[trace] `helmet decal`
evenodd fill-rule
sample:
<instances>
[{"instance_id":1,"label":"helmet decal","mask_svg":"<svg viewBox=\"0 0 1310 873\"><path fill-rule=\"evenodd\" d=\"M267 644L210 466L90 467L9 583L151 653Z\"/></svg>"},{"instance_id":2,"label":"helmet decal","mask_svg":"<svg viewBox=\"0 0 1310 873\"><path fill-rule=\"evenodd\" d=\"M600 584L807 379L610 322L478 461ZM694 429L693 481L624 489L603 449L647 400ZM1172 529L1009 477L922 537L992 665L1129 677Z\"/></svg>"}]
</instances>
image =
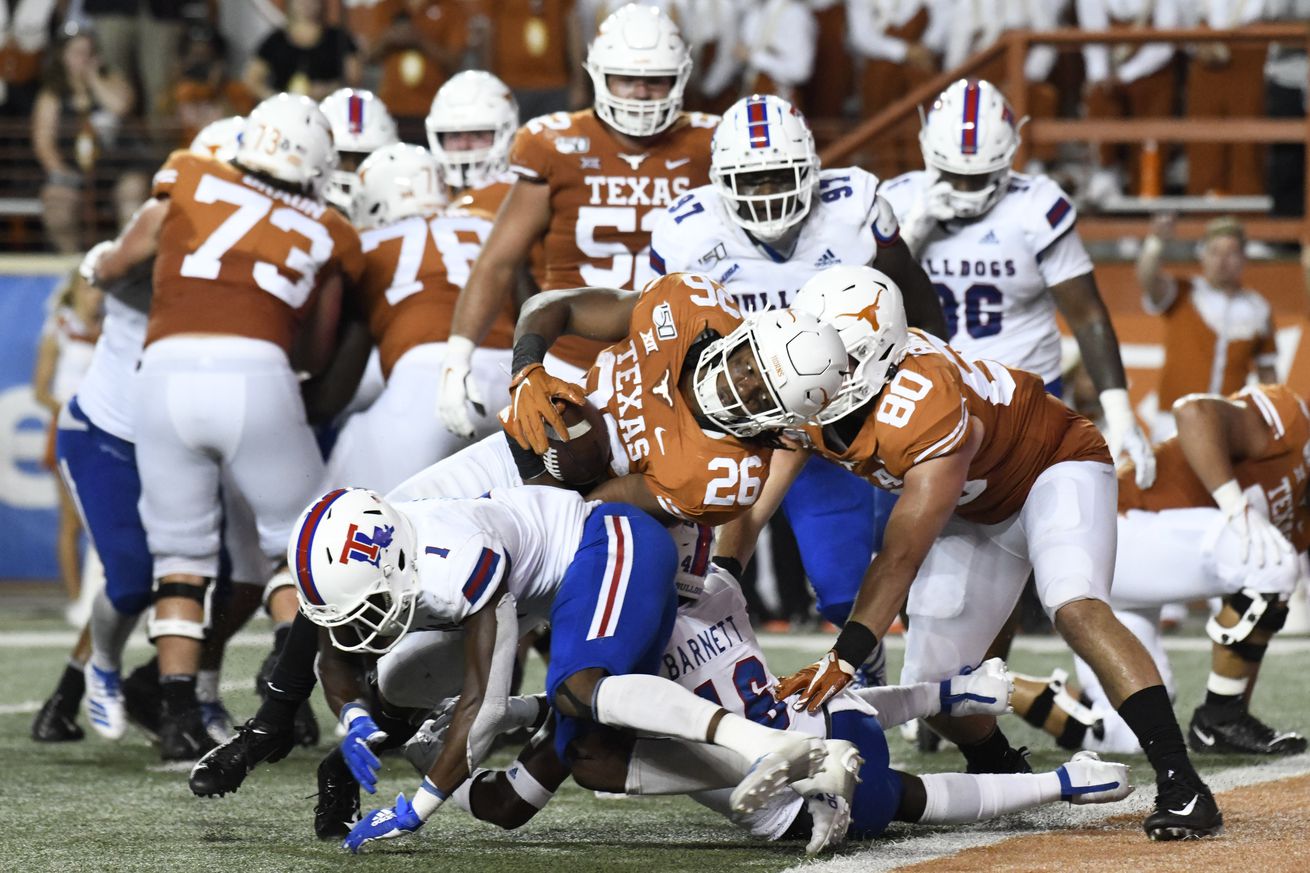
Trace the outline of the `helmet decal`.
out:
<instances>
[{"instance_id":1,"label":"helmet decal","mask_svg":"<svg viewBox=\"0 0 1310 873\"><path fill-rule=\"evenodd\" d=\"M347 489L337 489L323 496L308 513L301 527L297 537L295 571L297 583L307 601L316 605L324 605L324 600L314 584L310 559L310 552L314 535L321 521L333 503L345 493Z\"/></svg>"}]
</instances>

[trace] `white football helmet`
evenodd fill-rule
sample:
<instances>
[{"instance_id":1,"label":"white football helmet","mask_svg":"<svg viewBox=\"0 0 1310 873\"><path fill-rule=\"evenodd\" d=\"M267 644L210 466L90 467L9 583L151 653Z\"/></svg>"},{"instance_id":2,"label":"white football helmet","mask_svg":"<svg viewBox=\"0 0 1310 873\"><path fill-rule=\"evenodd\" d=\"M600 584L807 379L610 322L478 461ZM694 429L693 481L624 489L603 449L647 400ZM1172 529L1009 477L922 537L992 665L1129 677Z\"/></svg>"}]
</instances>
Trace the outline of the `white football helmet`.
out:
<instances>
[{"instance_id":1,"label":"white football helmet","mask_svg":"<svg viewBox=\"0 0 1310 873\"><path fill-rule=\"evenodd\" d=\"M1005 97L994 85L984 80L959 79L940 94L926 116L919 136L922 153L933 184L942 178L941 173L981 177L973 191L954 186L948 202L958 218L973 218L983 215L995 205L1005 193L1012 161L1020 143L1019 129L1027 119L1018 122Z\"/></svg>"},{"instance_id":2,"label":"white football helmet","mask_svg":"<svg viewBox=\"0 0 1310 873\"><path fill-rule=\"evenodd\" d=\"M740 226L765 242L776 240L807 216L819 177L820 163L812 134L803 116L787 101L774 95L754 95L737 101L723 116L712 138L709 178L714 187L727 203L732 218ZM781 177L758 193L763 174Z\"/></svg>"},{"instance_id":3,"label":"white football helmet","mask_svg":"<svg viewBox=\"0 0 1310 873\"><path fill-rule=\"evenodd\" d=\"M316 199L321 199L331 173L337 165L330 124L316 103L307 96L282 93L266 99L256 106L247 117L235 158L236 162L246 169L266 174L281 181L301 188Z\"/></svg>"},{"instance_id":4,"label":"white football helmet","mask_svg":"<svg viewBox=\"0 0 1310 873\"><path fill-rule=\"evenodd\" d=\"M690 52L672 19L656 7L629 3L605 19L590 47L585 66L592 80L595 92L595 112L602 120L620 132L636 137L652 136L670 127L677 118L682 105L683 95L692 67ZM673 78L673 85L666 98L659 99L634 99L617 97L608 89L608 75Z\"/></svg>"},{"instance_id":5,"label":"white football helmet","mask_svg":"<svg viewBox=\"0 0 1310 873\"><path fill-rule=\"evenodd\" d=\"M334 646L342 651L384 653L390 650L409 629L418 595L415 534L411 521L371 490L348 488L330 491L306 508L293 528L288 547L288 564L294 576L301 611L316 624L328 628Z\"/></svg>"},{"instance_id":6,"label":"white football helmet","mask_svg":"<svg viewBox=\"0 0 1310 873\"><path fill-rule=\"evenodd\" d=\"M840 392L848 363L847 354L837 330L808 313L785 309L762 312L751 316L729 334L712 342L703 351L695 369L693 387L702 412L724 431L739 437L753 437L765 431L805 425ZM729 366L729 359L745 345L753 356L750 366L760 374L768 398L763 407L752 412L750 398L744 398Z\"/></svg>"},{"instance_id":7,"label":"white football helmet","mask_svg":"<svg viewBox=\"0 0 1310 873\"><path fill-rule=\"evenodd\" d=\"M211 122L198 132L190 144L191 152L225 162L232 160L236 154L246 119L241 116L232 116Z\"/></svg>"},{"instance_id":8,"label":"white football helmet","mask_svg":"<svg viewBox=\"0 0 1310 873\"><path fill-rule=\"evenodd\" d=\"M512 139L519 125L518 105L508 87L493 74L478 70L468 70L455 75L440 88L434 98L425 125L431 154L441 163L445 173L445 184L452 189L464 189L494 178L508 170L508 155ZM495 136L489 148L455 151L444 149L441 138L444 133L491 131Z\"/></svg>"},{"instance_id":9,"label":"white football helmet","mask_svg":"<svg viewBox=\"0 0 1310 873\"><path fill-rule=\"evenodd\" d=\"M393 223L403 218L416 215L433 216L447 203L441 180L441 164L423 147L398 142L373 152L358 168L359 183L355 189L350 214L353 224L362 231Z\"/></svg>"},{"instance_id":10,"label":"white football helmet","mask_svg":"<svg viewBox=\"0 0 1310 873\"><path fill-rule=\"evenodd\" d=\"M792 304L792 309L805 312L836 328L847 354L855 360L855 369L848 371L837 397L815 417L822 424L832 423L865 403L881 391L891 372L904 358L908 343L908 330L901 291L894 281L880 271L868 266L841 265L825 270L815 275L802 286Z\"/></svg>"},{"instance_id":11,"label":"white football helmet","mask_svg":"<svg viewBox=\"0 0 1310 873\"><path fill-rule=\"evenodd\" d=\"M382 101L372 92L360 89L342 88L332 93L319 104L331 127L339 165L333 172L325 196L328 202L349 213L355 188L358 184L358 160L382 147L399 142L397 125ZM354 155L358 158L353 169L346 169L340 166L345 155Z\"/></svg>"}]
</instances>

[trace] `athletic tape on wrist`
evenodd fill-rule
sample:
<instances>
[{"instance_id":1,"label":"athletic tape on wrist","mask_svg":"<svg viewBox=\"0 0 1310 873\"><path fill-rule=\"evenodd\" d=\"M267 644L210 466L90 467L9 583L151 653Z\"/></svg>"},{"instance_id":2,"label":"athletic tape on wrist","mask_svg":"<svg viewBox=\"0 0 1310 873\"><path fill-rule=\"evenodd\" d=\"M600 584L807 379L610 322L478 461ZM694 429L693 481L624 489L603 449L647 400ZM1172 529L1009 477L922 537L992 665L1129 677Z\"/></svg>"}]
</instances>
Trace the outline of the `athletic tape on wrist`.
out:
<instances>
[{"instance_id":1,"label":"athletic tape on wrist","mask_svg":"<svg viewBox=\"0 0 1310 873\"><path fill-rule=\"evenodd\" d=\"M437 787L429 778L425 777L414 797L411 807L421 820L426 821L440 806L446 800L448 795Z\"/></svg>"}]
</instances>

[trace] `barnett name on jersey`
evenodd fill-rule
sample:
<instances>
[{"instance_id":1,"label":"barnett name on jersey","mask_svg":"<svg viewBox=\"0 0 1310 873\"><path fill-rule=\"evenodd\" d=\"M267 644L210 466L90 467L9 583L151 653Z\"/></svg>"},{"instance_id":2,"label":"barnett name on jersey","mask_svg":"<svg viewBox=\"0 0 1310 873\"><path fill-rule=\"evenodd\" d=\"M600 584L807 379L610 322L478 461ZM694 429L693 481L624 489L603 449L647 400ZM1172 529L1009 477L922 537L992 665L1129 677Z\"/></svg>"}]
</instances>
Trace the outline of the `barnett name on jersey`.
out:
<instances>
[{"instance_id":1,"label":"barnett name on jersey","mask_svg":"<svg viewBox=\"0 0 1310 873\"><path fill-rule=\"evenodd\" d=\"M680 379L697 363L689 356L711 336L725 336L740 324L740 314L723 287L702 275L678 273L655 279L643 289L631 315L629 336L601 352L587 379L587 392L592 403L607 416L613 446L611 468L614 475L641 474L662 508L672 516L714 526L731 520L755 502L767 473L772 451L762 445L702 427L679 390Z\"/></svg>"},{"instance_id":2,"label":"barnett name on jersey","mask_svg":"<svg viewBox=\"0 0 1310 873\"><path fill-rule=\"evenodd\" d=\"M356 284L364 268L358 234L342 215L322 201L277 188L231 164L185 151L174 152L154 178L152 196L168 200L168 209L162 223L153 278L154 288L147 343L181 333L230 334L273 342L290 355L293 340L321 282L334 271L340 271L348 287Z\"/></svg>"},{"instance_id":3,"label":"barnett name on jersey","mask_svg":"<svg viewBox=\"0 0 1310 873\"><path fill-rule=\"evenodd\" d=\"M1310 410L1303 399L1287 386L1265 384L1246 387L1230 396L1232 402L1255 407L1268 429L1270 440L1267 452L1259 458L1248 458L1233 464L1234 475L1239 485L1250 494L1252 489L1258 490L1261 499L1252 499L1252 505L1264 507L1270 520L1300 553L1310 547L1310 509L1306 506L1308 473L1310 469ZM1172 509L1217 507L1213 498L1187 461L1176 435L1156 447L1157 478L1153 487L1144 490L1137 487L1131 464L1119 474L1119 512L1134 510L1157 512Z\"/></svg>"},{"instance_id":4,"label":"barnett name on jersey","mask_svg":"<svg viewBox=\"0 0 1310 873\"><path fill-rule=\"evenodd\" d=\"M968 478L955 513L966 520L983 524L997 524L1019 511L1038 476L1049 467L1062 461L1091 461L1112 464L1106 444L1093 424L1047 393L1040 378L1031 372L1008 368L993 361L967 360L961 353L932 336L912 328L906 356L880 394L870 401L868 416L849 446L842 446L835 430L842 425L806 428L818 451L882 488L899 494L907 471L916 464L953 453L966 442L973 428L982 425L984 437L968 469Z\"/></svg>"},{"instance_id":5,"label":"barnett name on jersey","mask_svg":"<svg viewBox=\"0 0 1310 873\"><path fill-rule=\"evenodd\" d=\"M1048 176L1012 173L1006 193L992 209L976 220L939 224L917 255L940 298L948 330L947 341L967 359L985 358L1037 373L1048 384L1060 377L1061 344L1055 318L1056 308L1048 289L1072 278L1092 272L1093 265L1075 230L1076 211L1069 197ZM879 191L902 218L911 210L932 180L925 171L915 171L886 182Z\"/></svg>"},{"instance_id":6,"label":"barnett name on jersey","mask_svg":"<svg viewBox=\"0 0 1310 873\"><path fill-rule=\"evenodd\" d=\"M838 264L867 265L873 262L880 248L896 244L900 229L891 205L879 195L879 178L857 167L822 170L810 212L802 223L792 252L787 256L751 236L733 220L728 205L711 184L695 188L675 202L660 218L651 237L650 264L654 273L693 272L708 274L727 287L743 314L788 306L801 286L816 273Z\"/></svg>"},{"instance_id":7,"label":"barnett name on jersey","mask_svg":"<svg viewBox=\"0 0 1310 873\"><path fill-rule=\"evenodd\" d=\"M669 128L631 154L590 109L573 113L559 112L529 120L517 133L509 157L512 172L527 182L548 184L550 191L551 220L544 239L544 267L537 279L543 291L587 286L638 289L653 277L649 265L650 232L664 210L694 187L707 183L711 139L718 117L684 112ZM553 350L564 359L580 367L590 367L600 347L579 338L567 338Z\"/></svg>"}]
</instances>

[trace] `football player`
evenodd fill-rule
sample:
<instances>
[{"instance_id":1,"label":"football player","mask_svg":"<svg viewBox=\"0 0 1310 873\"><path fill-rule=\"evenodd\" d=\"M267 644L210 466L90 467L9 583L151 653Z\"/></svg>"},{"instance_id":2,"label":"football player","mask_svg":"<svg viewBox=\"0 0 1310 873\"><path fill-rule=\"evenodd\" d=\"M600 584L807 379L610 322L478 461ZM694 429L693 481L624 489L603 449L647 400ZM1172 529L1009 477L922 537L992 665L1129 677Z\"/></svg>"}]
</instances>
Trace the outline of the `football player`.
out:
<instances>
[{"instance_id":1,"label":"football player","mask_svg":"<svg viewBox=\"0 0 1310 873\"><path fill-rule=\"evenodd\" d=\"M380 148L400 142L396 124L384 103L373 92L361 89L341 88L323 99L319 106L330 125L338 164L332 171L324 195L325 200L347 216L351 215L352 200L359 181L358 168L367 156Z\"/></svg>"},{"instance_id":2,"label":"football player","mask_svg":"<svg viewBox=\"0 0 1310 873\"><path fill-rule=\"evenodd\" d=\"M933 288L901 238L892 208L880 195L880 181L857 166L822 170L813 137L802 114L779 97L755 95L734 103L716 129L711 146L710 184L695 188L677 200L658 221L652 235L650 258L654 272L698 271L712 275L726 287L742 312L788 307L802 284L824 268L840 264L875 264L905 288L909 323L941 335L946 330ZM821 615L838 626L847 617L872 554L881 544L881 524L842 524L841 518L885 518L893 501L880 498L877 489L829 461L815 457L795 483L784 502Z\"/></svg>"},{"instance_id":3,"label":"football player","mask_svg":"<svg viewBox=\"0 0 1310 873\"><path fill-rule=\"evenodd\" d=\"M543 244L542 265L533 271L542 290L592 286L631 289L642 288L650 277L647 253L650 231L663 209L708 178L709 142L717 118L680 111L692 64L688 49L672 20L657 8L628 4L607 18L591 45L586 65L596 91L595 108L571 114L562 112L530 120L515 137L508 160L516 178L456 308L440 394L440 410L449 429L466 438L473 434L466 384L472 348L480 343L507 302L534 245ZM569 381L579 382L603 346L574 336L552 351L550 370Z\"/></svg>"},{"instance_id":4,"label":"football player","mask_svg":"<svg viewBox=\"0 0 1310 873\"><path fill-rule=\"evenodd\" d=\"M509 173L510 144L519 125L519 111L513 95L502 81L488 71L470 70L456 74L442 86L434 97L425 125L430 150L442 167L444 183L454 207L487 211L494 218L515 177Z\"/></svg>"},{"instance_id":5,"label":"football player","mask_svg":"<svg viewBox=\"0 0 1310 873\"><path fill-rule=\"evenodd\" d=\"M134 422L142 494L140 508L154 562L155 584L146 628L159 649L162 694L161 753L165 759L193 759L209 748L195 696L195 677L210 612L210 589L218 568L218 481L223 474L251 506L259 529L261 550L271 560L281 557L281 543L305 497L321 479L323 464L307 423L290 357L292 345L306 336L304 367L312 372L325 360L343 287L355 283L363 267L358 237L345 219L323 203L323 192L336 161L329 124L313 100L282 94L260 103L247 119L235 158L229 164L176 151L155 177L153 202L95 263L97 281L113 281L154 257L154 294L139 375L140 394Z\"/></svg>"},{"instance_id":6,"label":"football player","mask_svg":"<svg viewBox=\"0 0 1310 873\"><path fill-rule=\"evenodd\" d=\"M887 182L880 190L901 218L902 235L921 262L940 298L948 326L943 337L967 359L984 358L1039 374L1050 392L1061 397L1059 313L1070 326L1099 395L1107 426L1106 437L1113 459L1126 452L1135 464L1138 485L1149 488L1155 472L1149 443L1132 414L1117 337L1093 275L1093 266L1075 227L1076 211L1069 197L1048 176L1017 173L1009 169L1020 143L1021 124L1000 91L988 81L960 79L940 94L928 113L919 137L926 170L907 173Z\"/></svg>"},{"instance_id":7,"label":"football player","mask_svg":"<svg viewBox=\"0 0 1310 873\"><path fill-rule=\"evenodd\" d=\"M799 695L794 706L814 710L847 684L904 605L909 616L903 682L942 679L979 663L1013 608L1030 573L1034 574L1038 596L1059 633L1101 678L1111 701L1139 740L1157 774L1156 809L1144 822L1151 839L1193 838L1219 833L1223 820L1212 794L1192 765L1166 689L1148 651L1114 615L1107 602L1113 570L1117 484L1107 447L1094 425L1045 392L1040 376L987 361L970 361L948 345L917 330L907 330L898 287L888 277L868 267L837 267L820 274L802 289L792 307L816 314L839 329L856 366L840 393L808 431L814 449L900 496L888 522L885 547L871 563L851 614L833 648L816 663L779 682L777 697ZM996 729L994 717L934 721L935 729L958 743L974 771L1016 755ZM759 529L777 505L798 464L790 458L779 465L760 499L715 546L736 560L746 560Z\"/></svg>"},{"instance_id":8,"label":"football player","mask_svg":"<svg viewBox=\"0 0 1310 873\"><path fill-rule=\"evenodd\" d=\"M1206 625L1212 641L1212 663L1204 703L1193 712L1187 742L1198 753L1223 752L1268 755L1296 754L1306 750L1308 741L1297 733L1272 729L1249 712L1249 701L1269 641L1287 619L1289 597L1300 574L1299 556L1310 546L1310 511L1306 505L1310 439L1310 414L1303 399L1284 385L1251 386L1227 398L1215 395L1187 395L1174 405L1180 432L1155 448L1159 480L1152 489L1138 489L1129 471L1120 472L1117 554L1110 602L1123 622L1141 639L1168 683L1172 675L1159 632L1160 609L1165 603L1222 597L1224 606ZM1034 723L1051 726L1063 746L1136 752L1138 740L1110 704L1094 673L1081 658L1077 663L1079 679L1092 704L1090 714L1077 709L1073 718L1031 698L1021 714Z\"/></svg>"}]
</instances>

